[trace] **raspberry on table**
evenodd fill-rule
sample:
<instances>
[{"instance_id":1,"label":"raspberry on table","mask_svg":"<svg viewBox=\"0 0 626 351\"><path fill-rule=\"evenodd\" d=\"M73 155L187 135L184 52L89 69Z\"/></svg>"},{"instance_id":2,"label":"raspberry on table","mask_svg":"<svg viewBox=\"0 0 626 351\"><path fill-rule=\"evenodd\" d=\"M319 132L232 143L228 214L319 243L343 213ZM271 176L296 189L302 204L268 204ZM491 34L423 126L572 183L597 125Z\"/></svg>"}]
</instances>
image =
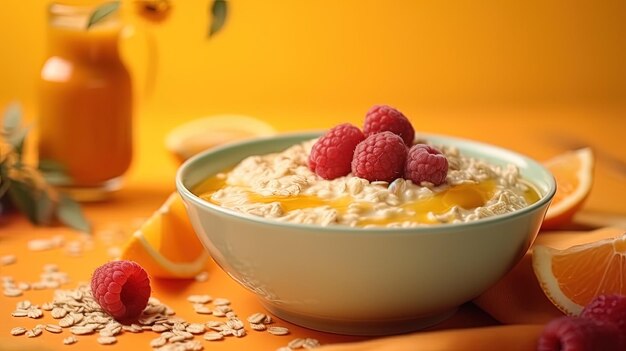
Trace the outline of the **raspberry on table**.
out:
<instances>
[{"instance_id":1,"label":"raspberry on table","mask_svg":"<svg viewBox=\"0 0 626 351\"><path fill-rule=\"evenodd\" d=\"M145 270L139 265L132 261L121 260L107 263L97 268L92 275L91 284L91 288L93 296L100 305L104 311L108 313L118 321L128 321L137 318L146 307L151 293L150 280Z\"/></svg>"},{"instance_id":2,"label":"raspberry on table","mask_svg":"<svg viewBox=\"0 0 626 351\"><path fill-rule=\"evenodd\" d=\"M596 297L585 306L581 314L581 317L591 319L600 325L611 324L615 325L621 333L624 338L626 338L626 296L614 294L616 295L600 295Z\"/></svg>"},{"instance_id":3,"label":"raspberry on table","mask_svg":"<svg viewBox=\"0 0 626 351\"><path fill-rule=\"evenodd\" d=\"M407 149L405 144L401 137L389 131L385 131L369 136L356 146L351 165L352 172L354 176L366 179L370 181L382 181L391 182L396 179L402 177L407 153Z\"/></svg>"},{"instance_id":4,"label":"raspberry on table","mask_svg":"<svg viewBox=\"0 0 626 351\"><path fill-rule=\"evenodd\" d=\"M415 132L413 127L408 119L401 112L394 108L386 105L375 105L367 113L365 119L363 131L366 137L384 131L389 131L400 136L408 147L414 143Z\"/></svg>"},{"instance_id":5,"label":"raspberry on table","mask_svg":"<svg viewBox=\"0 0 626 351\"><path fill-rule=\"evenodd\" d=\"M344 123L336 126L329 130L326 134L319 138L312 148L309 157L309 169L325 179L332 179L350 174L353 153L356 147L365 137L362 131L357 127L348 123Z\"/></svg>"},{"instance_id":6,"label":"raspberry on table","mask_svg":"<svg viewBox=\"0 0 626 351\"><path fill-rule=\"evenodd\" d=\"M418 185L425 181L433 184L436 186L445 182L448 170L448 162L446 157L437 149L431 146L424 144L416 144L409 149L404 171L404 177L411 180L414 184Z\"/></svg>"},{"instance_id":7,"label":"raspberry on table","mask_svg":"<svg viewBox=\"0 0 626 351\"><path fill-rule=\"evenodd\" d=\"M613 351L624 350L624 339L619 333L616 327L612 325L602 326L589 319L585 318L564 316L553 320L547 323L539 339L537 351L589 351L594 350Z\"/></svg>"}]
</instances>

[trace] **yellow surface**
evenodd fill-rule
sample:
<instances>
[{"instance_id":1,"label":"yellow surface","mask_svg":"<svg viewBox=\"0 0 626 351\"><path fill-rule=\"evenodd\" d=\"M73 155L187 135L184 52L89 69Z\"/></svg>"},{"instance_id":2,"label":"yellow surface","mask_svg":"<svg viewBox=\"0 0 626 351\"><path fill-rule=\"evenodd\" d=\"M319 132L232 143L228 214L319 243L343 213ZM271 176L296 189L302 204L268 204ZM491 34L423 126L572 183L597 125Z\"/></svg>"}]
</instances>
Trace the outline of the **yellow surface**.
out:
<instances>
[{"instance_id":1,"label":"yellow surface","mask_svg":"<svg viewBox=\"0 0 626 351\"><path fill-rule=\"evenodd\" d=\"M124 15L134 27L134 34L122 47L136 82L135 153L124 187L111 201L84 206L97 234L80 257L67 256L64 249L33 253L26 249L27 240L62 234L68 241L85 239L64 228L35 228L18 215L0 217L0 255L16 253L17 264L0 268L0 275L11 275L19 281L35 281L46 263L56 263L71 276L72 283L88 280L93 269L108 259L107 248L122 244L138 223L156 210L173 190L177 163L164 147L166 133L184 122L211 114L242 114L261 118L281 131L329 127L340 122L361 123L370 105L382 103L395 105L411 119L417 131L464 137L500 145L542 160L584 145L592 146L597 160L592 191L576 219L576 229L615 223L626 228L626 169L623 142L626 129L626 51L622 36L626 31L626 1L575 3L569 1L479 2L364 1L277 1L229 0L232 12L224 30L211 40L206 39L208 1L174 0L172 14L158 26L141 20L126 8ZM34 121L38 111L35 86L45 49L45 0L4 0L0 18L2 54L0 60L0 107L15 99L23 102L27 119ZM237 285L213 263L208 268L211 279L204 284L154 279L154 295L173 307L184 318L199 320L183 297L195 292L230 298L241 317L262 309L252 294ZM273 350L295 337L314 337L325 343L352 341L360 338L330 335L303 329L281 321L293 331L286 339L263 333L204 346L217 350ZM0 296L0 348L17 343L20 349L32 346L63 350L62 335L45 334L35 339L11 337L7 331L15 325L32 326L43 321L9 317L17 299ZM436 328L481 326L497 323L473 305L467 305L451 320ZM146 348L152 334L126 334L111 349ZM24 296L38 304L52 299L52 291L28 291ZM87 336L71 349L105 349Z\"/></svg>"}]
</instances>

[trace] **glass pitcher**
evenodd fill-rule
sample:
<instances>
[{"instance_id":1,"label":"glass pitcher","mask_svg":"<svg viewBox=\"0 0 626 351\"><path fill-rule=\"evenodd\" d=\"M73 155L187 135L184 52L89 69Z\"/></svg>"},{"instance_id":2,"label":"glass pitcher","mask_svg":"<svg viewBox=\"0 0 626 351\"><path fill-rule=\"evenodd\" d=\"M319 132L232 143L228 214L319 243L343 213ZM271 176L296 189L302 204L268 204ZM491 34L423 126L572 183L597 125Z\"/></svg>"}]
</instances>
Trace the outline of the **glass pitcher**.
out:
<instances>
[{"instance_id":1,"label":"glass pitcher","mask_svg":"<svg viewBox=\"0 0 626 351\"><path fill-rule=\"evenodd\" d=\"M111 14L87 30L88 19L95 7L89 6L63 5L55 3L48 7L47 54L39 79L38 154L41 168L45 175L45 165L59 167L66 177L48 177L50 182L80 201L100 200L121 187L122 177L129 167L132 159L132 127L133 101L131 76L120 55L119 43L124 27L117 13Z\"/></svg>"}]
</instances>

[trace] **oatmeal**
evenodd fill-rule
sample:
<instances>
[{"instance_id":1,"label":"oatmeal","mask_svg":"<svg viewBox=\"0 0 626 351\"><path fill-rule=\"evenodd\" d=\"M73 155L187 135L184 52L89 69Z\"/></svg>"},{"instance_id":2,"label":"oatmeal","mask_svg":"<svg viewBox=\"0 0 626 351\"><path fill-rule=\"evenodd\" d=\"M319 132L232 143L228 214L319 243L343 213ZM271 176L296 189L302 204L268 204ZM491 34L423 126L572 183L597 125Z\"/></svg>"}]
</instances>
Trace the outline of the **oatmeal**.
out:
<instances>
[{"instance_id":1,"label":"oatmeal","mask_svg":"<svg viewBox=\"0 0 626 351\"><path fill-rule=\"evenodd\" d=\"M449 163L445 182L437 186L427 182L416 184L400 177L391 182L371 181L350 174L329 180L322 178L308 168L309 153L317 139L300 143L278 153L247 157L231 170L217 174L199 186L196 191L204 199L220 206L239 212L285 222L323 225L342 225L354 227L384 226L389 227L411 227L430 224L466 222L519 210L538 200L538 194L530 184L522 179L516 166L512 165L501 167L475 158L464 156L457 148L444 146L438 147Z\"/></svg>"}]
</instances>

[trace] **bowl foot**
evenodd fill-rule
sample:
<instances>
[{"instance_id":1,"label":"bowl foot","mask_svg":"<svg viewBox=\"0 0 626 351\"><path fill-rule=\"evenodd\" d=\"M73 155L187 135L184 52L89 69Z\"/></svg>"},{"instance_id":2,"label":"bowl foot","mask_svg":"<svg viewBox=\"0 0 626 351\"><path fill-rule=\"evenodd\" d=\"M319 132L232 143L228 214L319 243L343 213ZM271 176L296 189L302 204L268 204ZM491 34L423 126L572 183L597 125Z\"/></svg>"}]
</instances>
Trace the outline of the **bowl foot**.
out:
<instances>
[{"instance_id":1,"label":"bowl foot","mask_svg":"<svg viewBox=\"0 0 626 351\"><path fill-rule=\"evenodd\" d=\"M276 306L261 302L266 309L276 316L287 321L300 326L319 331L347 335L375 336L399 334L420 330L437 324L449 318L456 312L456 308L442 312L434 314L405 319L360 321L331 319L322 318L315 316L303 315L284 310Z\"/></svg>"}]
</instances>

